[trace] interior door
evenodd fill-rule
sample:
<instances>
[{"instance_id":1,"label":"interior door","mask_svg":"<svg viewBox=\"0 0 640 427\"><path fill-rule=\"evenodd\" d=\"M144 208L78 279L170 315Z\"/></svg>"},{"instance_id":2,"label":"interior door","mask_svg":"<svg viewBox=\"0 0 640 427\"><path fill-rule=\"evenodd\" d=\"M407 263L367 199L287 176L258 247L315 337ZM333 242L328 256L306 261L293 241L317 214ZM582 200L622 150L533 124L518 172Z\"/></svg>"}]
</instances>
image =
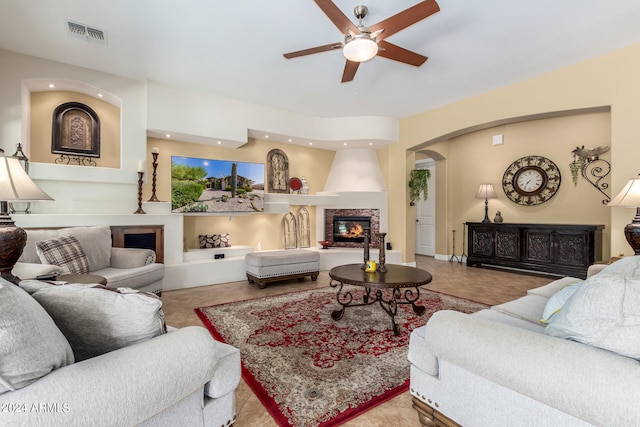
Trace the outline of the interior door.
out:
<instances>
[{"instance_id":1,"label":"interior door","mask_svg":"<svg viewBox=\"0 0 640 427\"><path fill-rule=\"evenodd\" d=\"M432 172L429 181L429 189L428 196L426 201L421 199L416 202L416 220L416 242L415 253L420 255L435 256L435 202L436 188L435 184L436 180L435 161L430 160L426 161L416 162L416 169L428 169Z\"/></svg>"}]
</instances>

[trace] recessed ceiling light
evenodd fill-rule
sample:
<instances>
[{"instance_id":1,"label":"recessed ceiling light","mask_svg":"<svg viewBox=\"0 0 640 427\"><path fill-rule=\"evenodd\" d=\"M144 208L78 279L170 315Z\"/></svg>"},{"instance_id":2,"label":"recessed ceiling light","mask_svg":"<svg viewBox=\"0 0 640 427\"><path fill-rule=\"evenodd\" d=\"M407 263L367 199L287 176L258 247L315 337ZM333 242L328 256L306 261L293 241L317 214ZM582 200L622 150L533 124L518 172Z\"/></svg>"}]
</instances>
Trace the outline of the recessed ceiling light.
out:
<instances>
[{"instance_id":1,"label":"recessed ceiling light","mask_svg":"<svg viewBox=\"0 0 640 427\"><path fill-rule=\"evenodd\" d=\"M171 134L166 134L166 138L171 138Z\"/></svg>"},{"instance_id":2,"label":"recessed ceiling light","mask_svg":"<svg viewBox=\"0 0 640 427\"><path fill-rule=\"evenodd\" d=\"M288 138L288 142L292 142L292 141L291 137L289 140Z\"/></svg>"},{"instance_id":3,"label":"recessed ceiling light","mask_svg":"<svg viewBox=\"0 0 640 427\"><path fill-rule=\"evenodd\" d=\"M97 96L101 98L103 97L103 94L101 93L97 93Z\"/></svg>"},{"instance_id":4,"label":"recessed ceiling light","mask_svg":"<svg viewBox=\"0 0 640 427\"><path fill-rule=\"evenodd\" d=\"M269 135L265 135L265 138L268 139L269 137Z\"/></svg>"},{"instance_id":5,"label":"recessed ceiling light","mask_svg":"<svg viewBox=\"0 0 640 427\"><path fill-rule=\"evenodd\" d=\"M345 142L342 144L345 146L349 145Z\"/></svg>"},{"instance_id":6,"label":"recessed ceiling light","mask_svg":"<svg viewBox=\"0 0 640 427\"><path fill-rule=\"evenodd\" d=\"M217 141L217 144L220 145L223 143L221 141Z\"/></svg>"},{"instance_id":7,"label":"recessed ceiling light","mask_svg":"<svg viewBox=\"0 0 640 427\"><path fill-rule=\"evenodd\" d=\"M371 142L369 142L369 146L372 146L374 144Z\"/></svg>"},{"instance_id":8,"label":"recessed ceiling light","mask_svg":"<svg viewBox=\"0 0 640 427\"><path fill-rule=\"evenodd\" d=\"M51 88L55 88L55 84L49 84L48 87Z\"/></svg>"},{"instance_id":9,"label":"recessed ceiling light","mask_svg":"<svg viewBox=\"0 0 640 427\"><path fill-rule=\"evenodd\" d=\"M309 142L308 145L311 146L314 144L311 142Z\"/></svg>"}]
</instances>

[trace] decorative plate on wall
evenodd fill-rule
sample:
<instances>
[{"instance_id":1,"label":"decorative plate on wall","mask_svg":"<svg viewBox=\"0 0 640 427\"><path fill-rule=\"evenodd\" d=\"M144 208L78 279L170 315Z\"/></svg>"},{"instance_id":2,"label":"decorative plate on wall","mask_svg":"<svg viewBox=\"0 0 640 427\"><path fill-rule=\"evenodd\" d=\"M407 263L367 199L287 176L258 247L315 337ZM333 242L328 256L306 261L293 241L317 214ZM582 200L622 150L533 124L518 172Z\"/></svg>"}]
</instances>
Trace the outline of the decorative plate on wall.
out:
<instances>
[{"instance_id":1,"label":"decorative plate on wall","mask_svg":"<svg viewBox=\"0 0 640 427\"><path fill-rule=\"evenodd\" d=\"M295 191L299 191L302 187L303 186L302 182L299 178L295 177L292 177L289 181L289 185L291 190Z\"/></svg>"},{"instance_id":2,"label":"decorative plate on wall","mask_svg":"<svg viewBox=\"0 0 640 427\"><path fill-rule=\"evenodd\" d=\"M541 204L552 198L558 191L561 181L561 176L560 171L556 164L547 158L533 155L535 156L525 156L513 162L506 170L503 176L502 185L506 196L512 201L518 204L528 206Z\"/></svg>"}]
</instances>

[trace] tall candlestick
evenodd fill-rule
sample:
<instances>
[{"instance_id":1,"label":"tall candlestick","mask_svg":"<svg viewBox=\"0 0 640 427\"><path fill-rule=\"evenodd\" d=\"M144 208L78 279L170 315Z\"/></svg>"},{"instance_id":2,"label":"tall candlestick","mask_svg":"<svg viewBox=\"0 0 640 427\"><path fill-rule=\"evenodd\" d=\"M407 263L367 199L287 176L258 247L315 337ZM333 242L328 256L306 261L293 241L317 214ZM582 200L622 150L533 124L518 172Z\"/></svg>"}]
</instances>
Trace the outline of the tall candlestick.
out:
<instances>
[{"instance_id":1,"label":"tall candlestick","mask_svg":"<svg viewBox=\"0 0 640 427\"><path fill-rule=\"evenodd\" d=\"M136 214L144 214L147 213L143 210L142 205L142 192L143 178L144 172L138 172L138 209L133 213Z\"/></svg>"},{"instance_id":2,"label":"tall candlestick","mask_svg":"<svg viewBox=\"0 0 640 427\"><path fill-rule=\"evenodd\" d=\"M367 263L370 259L369 260L370 255L369 251L370 235L370 229L368 228L364 228L364 262L361 268L363 270L367 269Z\"/></svg>"},{"instance_id":3,"label":"tall candlestick","mask_svg":"<svg viewBox=\"0 0 640 427\"><path fill-rule=\"evenodd\" d=\"M385 264L386 260L385 251L385 244L384 240L387 233L379 233L380 241L379 257L379 261L377 269L378 272L382 272L382 273L387 271L387 268Z\"/></svg>"},{"instance_id":4,"label":"tall candlestick","mask_svg":"<svg viewBox=\"0 0 640 427\"><path fill-rule=\"evenodd\" d=\"M144 160L139 160L138 163L138 170L136 170L140 173L141 172L145 172L145 164Z\"/></svg>"},{"instance_id":5,"label":"tall candlestick","mask_svg":"<svg viewBox=\"0 0 640 427\"><path fill-rule=\"evenodd\" d=\"M152 182L152 193L151 198L147 201L152 202L157 202L161 201L156 197L156 190L157 168L158 164L157 162L158 154L157 147L154 147L152 152L153 160L152 167L153 165Z\"/></svg>"},{"instance_id":6,"label":"tall candlestick","mask_svg":"<svg viewBox=\"0 0 640 427\"><path fill-rule=\"evenodd\" d=\"M152 153L158 154L159 152L159 148L157 147L153 147L152 149Z\"/></svg>"}]
</instances>

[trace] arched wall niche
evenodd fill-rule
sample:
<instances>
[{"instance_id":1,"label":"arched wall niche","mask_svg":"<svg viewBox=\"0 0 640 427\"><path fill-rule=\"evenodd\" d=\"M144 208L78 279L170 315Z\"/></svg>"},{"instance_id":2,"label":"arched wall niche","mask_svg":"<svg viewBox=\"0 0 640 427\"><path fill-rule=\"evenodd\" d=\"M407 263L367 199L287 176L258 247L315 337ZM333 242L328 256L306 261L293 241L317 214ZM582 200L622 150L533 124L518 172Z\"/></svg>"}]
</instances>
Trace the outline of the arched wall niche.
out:
<instances>
[{"instance_id":1,"label":"arched wall niche","mask_svg":"<svg viewBox=\"0 0 640 427\"><path fill-rule=\"evenodd\" d=\"M86 105L95 110L100 118L100 157L94 159L96 167L120 169L122 164L121 112L122 99L91 84L74 80L53 78L51 79L35 79L23 80L22 102L23 108L22 114L23 122L23 141L24 151L32 163L55 164L60 155L51 153L52 129L52 113L58 105L68 102L78 102Z\"/></svg>"},{"instance_id":2,"label":"arched wall niche","mask_svg":"<svg viewBox=\"0 0 640 427\"><path fill-rule=\"evenodd\" d=\"M490 201L490 220L499 209L507 222L600 224L605 225L603 244L603 255L605 260L610 254L609 236L611 225L610 210L602 204L600 194L581 177L574 186L570 172L571 152L576 146L584 145L588 148L612 145L611 107L598 107L577 109L503 119L469 127L440 136L416 145L407 151L414 156L408 156L407 169L413 169L415 160L432 157L436 162L436 183L437 187L436 208L436 250L443 260L452 254L451 229L460 231L466 221L478 221L482 219L482 201L475 198L479 183L492 183L498 197ZM546 203L535 206L522 206L509 201L502 188L502 175L511 162L525 155L541 155L550 159L559 166L562 176L562 183L556 196ZM503 144L493 144L493 137L498 134L503 135ZM456 247L459 256L463 244L457 240ZM609 151L602 156L609 162L611 155ZM412 222L412 214L408 214L407 223ZM412 247L408 240L407 247Z\"/></svg>"}]
</instances>

